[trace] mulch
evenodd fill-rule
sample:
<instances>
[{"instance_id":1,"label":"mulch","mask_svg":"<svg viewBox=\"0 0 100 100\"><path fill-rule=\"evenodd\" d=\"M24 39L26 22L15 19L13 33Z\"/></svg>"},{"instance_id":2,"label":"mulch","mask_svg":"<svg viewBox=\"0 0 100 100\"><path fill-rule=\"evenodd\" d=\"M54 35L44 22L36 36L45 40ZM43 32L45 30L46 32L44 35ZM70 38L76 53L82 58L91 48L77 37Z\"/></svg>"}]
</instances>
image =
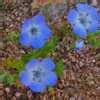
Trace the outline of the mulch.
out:
<instances>
[{"instance_id":1,"label":"mulch","mask_svg":"<svg viewBox=\"0 0 100 100\"><path fill-rule=\"evenodd\" d=\"M14 86L16 85L9 86L5 85L3 82L0 82L0 100L100 100L100 52L99 54L100 48L95 49L90 45L87 44L80 52L80 53L75 52L74 50L70 50L69 45L75 42L71 36L62 36L61 39L61 41L57 44L56 49L54 53L50 55L56 61L62 58L64 62L65 66L65 68L62 77L58 80L58 84L52 89L44 92L45 93L39 94L33 93L31 90L25 87L21 84L20 86ZM0 70L10 71L3 66L2 61L8 57L12 57L16 58L21 57L21 55L29 51L31 51L31 48L26 49L17 44L13 44L11 41L7 41L6 37L9 32L15 31L19 31L20 29L20 25L23 20L23 19L31 17L34 13L30 5L31 5L30 2L25 2L13 8L9 7L4 11L1 11L0 14L2 18L2 21L0 17Z\"/></svg>"}]
</instances>

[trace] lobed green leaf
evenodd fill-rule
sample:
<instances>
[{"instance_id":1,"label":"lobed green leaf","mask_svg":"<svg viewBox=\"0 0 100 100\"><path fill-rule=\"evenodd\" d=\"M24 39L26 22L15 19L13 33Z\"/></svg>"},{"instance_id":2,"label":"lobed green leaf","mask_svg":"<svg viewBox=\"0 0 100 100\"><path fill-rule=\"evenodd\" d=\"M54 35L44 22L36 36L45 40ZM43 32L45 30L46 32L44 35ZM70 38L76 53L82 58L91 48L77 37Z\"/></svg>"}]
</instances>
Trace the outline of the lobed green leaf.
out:
<instances>
[{"instance_id":1,"label":"lobed green leaf","mask_svg":"<svg viewBox=\"0 0 100 100\"><path fill-rule=\"evenodd\" d=\"M0 81L4 82L6 85L13 85L17 79L17 75L13 74L15 75L13 75L7 72L0 72Z\"/></svg>"},{"instance_id":2,"label":"lobed green leaf","mask_svg":"<svg viewBox=\"0 0 100 100\"><path fill-rule=\"evenodd\" d=\"M58 61L57 65L55 66L57 66L55 70L56 73L58 77L61 77L63 73L64 69L64 65L63 60L59 60L61 61Z\"/></svg>"},{"instance_id":3,"label":"lobed green leaf","mask_svg":"<svg viewBox=\"0 0 100 100\"><path fill-rule=\"evenodd\" d=\"M8 37L7 35L8 40L13 42L17 43L19 39L19 35L18 32L12 32L8 33Z\"/></svg>"}]
</instances>

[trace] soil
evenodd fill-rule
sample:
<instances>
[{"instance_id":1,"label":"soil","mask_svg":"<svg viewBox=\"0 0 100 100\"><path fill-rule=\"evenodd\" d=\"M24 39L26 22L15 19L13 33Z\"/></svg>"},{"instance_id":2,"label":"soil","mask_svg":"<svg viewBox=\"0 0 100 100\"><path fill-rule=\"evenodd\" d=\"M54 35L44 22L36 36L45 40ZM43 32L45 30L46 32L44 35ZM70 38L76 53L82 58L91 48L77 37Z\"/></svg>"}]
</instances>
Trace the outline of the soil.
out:
<instances>
[{"instance_id":1,"label":"soil","mask_svg":"<svg viewBox=\"0 0 100 100\"><path fill-rule=\"evenodd\" d=\"M54 53L50 55L55 61L62 58L64 62L65 66L65 68L63 74L61 78L59 78L58 83L53 89L43 92L45 93L40 94L34 93L29 89L20 84L20 86L14 86L16 85L8 86L6 85L2 82L0 82L0 100L100 100L100 48L95 49L90 45L87 44L80 52L80 53L75 52L75 50L70 50L69 47L71 43L74 43L72 36L71 36L65 35L67 36L62 36L60 42L57 44L56 49ZM19 44L15 44L10 41L7 40L7 34L13 31L20 31L20 26L22 22L25 18L29 18L34 15L34 13L38 12L38 10L33 10L31 6L31 2L32 1L28 2L21 3L13 7L14 6L6 6L8 7L4 10L0 11L0 70L10 71L10 72L15 70L10 69L6 69L4 65L3 66L3 62L7 57L11 57L19 59L21 56L21 55L31 51L31 48L22 48Z\"/></svg>"}]
</instances>

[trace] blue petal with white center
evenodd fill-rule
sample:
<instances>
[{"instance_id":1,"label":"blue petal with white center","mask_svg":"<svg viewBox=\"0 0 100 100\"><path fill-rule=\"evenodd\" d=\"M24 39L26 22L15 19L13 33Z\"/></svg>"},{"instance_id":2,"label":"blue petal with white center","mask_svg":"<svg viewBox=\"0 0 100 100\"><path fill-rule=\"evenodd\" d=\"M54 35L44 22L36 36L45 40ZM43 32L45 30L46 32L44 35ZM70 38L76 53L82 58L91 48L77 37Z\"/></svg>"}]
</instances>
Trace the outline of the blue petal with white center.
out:
<instances>
[{"instance_id":1,"label":"blue petal with white center","mask_svg":"<svg viewBox=\"0 0 100 100\"><path fill-rule=\"evenodd\" d=\"M33 59L31 60L27 63L25 68L27 69L25 70L32 70L34 68L32 67L38 64L36 63L40 63L37 59Z\"/></svg>"},{"instance_id":2,"label":"blue petal with white center","mask_svg":"<svg viewBox=\"0 0 100 100\"><path fill-rule=\"evenodd\" d=\"M46 58L44 59L43 59L41 63L45 69L52 70L54 70L56 65L55 64L51 58ZM47 65L48 65L48 66L47 67Z\"/></svg>"},{"instance_id":3,"label":"blue petal with white center","mask_svg":"<svg viewBox=\"0 0 100 100\"><path fill-rule=\"evenodd\" d=\"M88 13L91 14L93 19L96 20L94 19L98 20L99 18L97 8L93 6L90 6L89 10L88 8Z\"/></svg>"},{"instance_id":4,"label":"blue petal with white center","mask_svg":"<svg viewBox=\"0 0 100 100\"><path fill-rule=\"evenodd\" d=\"M44 39L47 39L52 36L52 32L48 26L49 25L44 24L43 23L41 28L40 26L40 30L42 34L43 32L42 36L43 34Z\"/></svg>"},{"instance_id":5,"label":"blue petal with white center","mask_svg":"<svg viewBox=\"0 0 100 100\"><path fill-rule=\"evenodd\" d=\"M31 87L31 90L37 92L41 92L41 93L45 91L46 89L46 88L45 84L34 82L32 82L29 86L30 89Z\"/></svg>"},{"instance_id":6,"label":"blue petal with white center","mask_svg":"<svg viewBox=\"0 0 100 100\"><path fill-rule=\"evenodd\" d=\"M28 62L25 67L25 70L21 72L19 77L21 82L23 82L21 83L28 87L34 92L41 92L41 93L45 91L48 86L52 86L56 85L57 81L57 77L54 71L55 65L53 61L53 60L50 59L50 58L46 58L42 60L40 60L34 59Z\"/></svg>"},{"instance_id":7,"label":"blue petal with white center","mask_svg":"<svg viewBox=\"0 0 100 100\"><path fill-rule=\"evenodd\" d=\"M54 86L57 82L57 77L55 73L53 72L49 72L48 76L47 74L47 79L45 80L45 84L47 84L49 86Z\"/></svg>"},{"instance_id":8,"label":"blue petal with white center","mask_svg":"<svg viewBox=\"0 0 100 100\"><path fill-rule=\"evenodd\" d=\"M31 79L30 78L27 74L27 72L23 71L20 73L20 77L19 77L21 82L26 86L27 86L31 83Z\"/></svg>"},{"instance_id":9,"label":"blue petal with white center","mask_svg":"<svg viewBox=\"0 0 100 100\"><path fill-rule=\"evenodd\" d=\"M80 3L78 4L73 8L70 10L67 16L67 18L72 27L74 33L78 36L82 38L85 38L88 34L88 33L92 32L96 32L97 29L99 24L99 16L97 10L97 8L96 8L91 5L89 5L85 3Z\"/></svg>"},{"instance_id":10,"label":"blue petal with white center","mask_svg":"<svg viewBox=\"0 0 100 100\"><path fill-rule=\"evenodd\" d=\"M45 20L44 16L40 15L35 15L37 16L34 16L30 19L26 19L23 23L21 29L20 37L20 41L21 45L29 47L31 46L33 48L42 48L48 40L52 35L52 31L51 30L47 24Z\"/></svg>"},{"instance_id":11,"label":"blue petal with white center","mask_svg":"<svg viewBox=\"0 0 100 100\"><path fill-rule=\"evenodd\" d=\"M83 12L87 12L89 9L89 5L85 3L80 3L76 5L76 9L80 12L82 11Z\"/></svg>"},{"instance_id":12,"label":"blue petal with white center","mask_svg":"<svg viewBox=\"0 0 100 100\"><path fill-rule=\"evenodd\" d=\"M32 25L32 19L25 19L22 24L21 27L21 32L25 33L23 32L29 32L29 31L32 26L31 23Z\"/></svg>"},{"instance_id":13,"label":"blue petal with white center","mask_svg":"<svg viewBox=\"0 0 100 100\"><path fill-rule=\"evenodd\" d=\"M77 42L76 40L75 47L76 51L80 51L84 46L84 41L82 40L78 40Z\"/></svg>"},{"instance_id":14,"label":"blue petal with white center","mask_svg":"<svg viewBox=\"0 0 100 100\"><path fill-rule=\"evenodd\" d=\"M27 46L31 46L31 38L30 34L28 34L24 32L25 33L21 33L20 36L20 40L19 40L21 45Z\"/></svg>"},{"instance_id":15,"label":"blue petal with white center","mask_svg":"<svg viewBox=\"0 0 100 100\"><path fill-rule=\"evenodd\" d=\"M99 20L99 24L98 28L100 31L100 7L98 10Z\"/></svg>"},{"instance_id":16,"label":"blue petal with white center","mask_svg":"<svg viewBox=\"0 0 100 100\"><path fill-rule=\"evenodd\" d=\"M87 33L84 27L85 26L83 26L79 24L80 25L75 25L73 28L73 30L77 36L81 37L82 38L86 37L87 35Z\"/></svg>"},{"instance_id":17,"label":"blue petal with white center","mask_svg":"<svg viewBox=\"0 0 100 100\"><path fill-rule=\"evenodd\" d=\"M45 17L42 15L37 15L33 17L32 16L32 21L35 23L40 23L41 24L45 23Z\"/></svg>"},{"instance_id":18,"label":"blue petal with white center","mask_svg":"<svg viewBox=\"0 0 100 100\"><path fill-rule=\"evenodd\" d=\"M41 36L37 37L33 37L32 39L32 43L31 46L34 48L42 48L44 45L46 41L47 40L43 39L43 36L39 37Z\"/></svg>"},{"instance_id":19,"label":"blue petal with white center","mask_svg":"<svg viewBox=\"0 0 100 100\"><path fill-rule=\"evenodd\" d=\"M78 12L75 10L73 9L69 11L67 18L70 23L74 23L72 22L77 18Z\"/></svg>"},{"instance_id":20,"label":"blue petal with white center","mask_svg":"<svg viewBox=\"0 0 100 100\"><path fill-rule=\"evenodd\" d=\"M91 21L91 25L89 26L91 26L89 30L89 32L94 32L95 33L97 29L99 24L98 21L94 20L93 21L92 23Z\"/></svg>"}]
</instances>

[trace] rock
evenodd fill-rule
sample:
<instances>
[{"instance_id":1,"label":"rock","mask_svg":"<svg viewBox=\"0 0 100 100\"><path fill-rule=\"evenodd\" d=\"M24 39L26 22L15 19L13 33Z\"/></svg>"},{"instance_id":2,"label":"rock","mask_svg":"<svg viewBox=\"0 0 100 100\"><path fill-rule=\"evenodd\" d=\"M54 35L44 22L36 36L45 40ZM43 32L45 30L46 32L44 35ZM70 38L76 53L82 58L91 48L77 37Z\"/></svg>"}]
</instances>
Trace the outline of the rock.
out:
<instances>
[{"instance_id":1,"label":"rock","mask_svg":"<svg viewBox=\"0 0 100 100\"><path fill-rule=\"evenodd\" d=\"M8 87L6 87L5 90L8 94L10 92L10 88Z\"/></svg>"},{"instance_id":2,"label":"rock","mask_svg":"<svg viewBox=\"0 0 100 100\"><path fill-rule=\"evenodd\" d=\"M1 81L0 83L0 89L3 89L4 87L4 85Z\"/></svg>"},{"instance_id":3,"label":"rock","mask_svg":"<svg viewBox=\"0 0 100 100\"><path fill-rule=\"evenodd\" d=\"M4 91L2 90L0 90L0 97L4 95Z\"/></svg>"},{"instance_id":4,"label":"rock","mask_svg":"<svg viewBox=\"0 0 100 100\"><path fill-rule=\"evenodd\" d=\"M21 97L21 93L20 92L16 92L15 94L16 98L20 98Z\"/></svg>"},{"instance_id":5,"label":"rock","mask_svg":"<svg viewBox=\"0 0 100 100\"><path fill-rule=\"evenodd\" d=\"M76 100L76 98L74 97L70 97L69 100Z\"/></svg>"},{"instance_id":6,"label":"rock","mask_svg":"<svg viewBox=\"0 0 100 100\"><path fill-rule=\"evenodd\" d=\"M4 49L5 45L4 42L0 40L0 49Z\"/></svg>"}]
</instances>

